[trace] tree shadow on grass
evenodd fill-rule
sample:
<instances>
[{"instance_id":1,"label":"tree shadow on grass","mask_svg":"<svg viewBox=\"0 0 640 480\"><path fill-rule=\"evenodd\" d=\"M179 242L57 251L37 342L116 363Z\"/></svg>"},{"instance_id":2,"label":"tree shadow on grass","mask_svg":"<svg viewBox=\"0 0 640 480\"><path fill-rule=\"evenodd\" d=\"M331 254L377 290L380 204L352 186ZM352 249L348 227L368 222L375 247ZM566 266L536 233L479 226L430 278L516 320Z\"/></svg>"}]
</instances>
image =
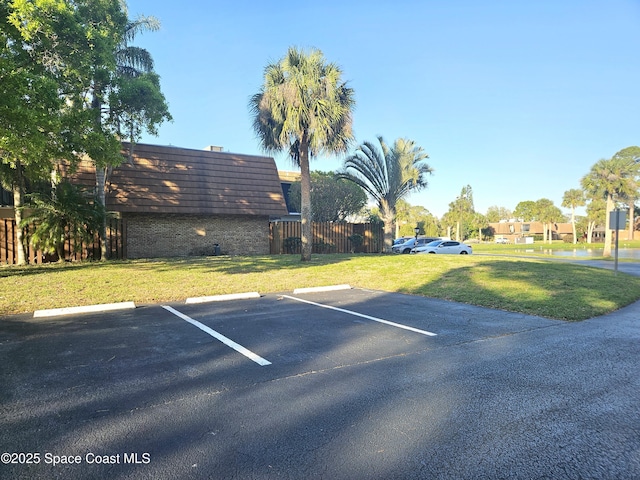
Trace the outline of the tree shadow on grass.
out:
<instances>
[{"instance_id":1,"label":"tree shadow on grass","mask_svg":"<svg viewBox=\"0 0 640 480\"><path fill-rule=\"evenodd\" d=\"M157 271L162 271L177 268L187 268L195 272L236 274L259 273L273 271L306 269L311 267L335 264L347 261L353 256L348 254L314 254L310 262L302 262L298 254L290 255L250 256L226 256L171 258L167 259L153 259L137 261L141 266L148 266Z\"/></svg>"},{"instance_id":2,"label":"tree shadow on grass","mask_svg":"<svg viewBox=\"0 0 640 480\"><path fill-rule=\"evenodd\" d=\"M208 272L215 272L233 274L242 274L287 269L302 269L315 266L328 265L348 261L352 255L346 254L315 254L310 262L302 262L298 254L290 255L252 256L230 256L157 258L133 260L122 260L103 262L77 262L55 263L40 265L28 265L24 266L8 265L0 267L0 278L6 278L16 276L48 274L55 272L74 270L74 271L90 269L98 270L107 269L124 265L133 267L148 268L161 272L178 268L185 268Z\"/></svg>"},{"instance_id":3,"label":"tree shadow on grass","mask_svg":"<svg viewBox=\"0 0 640 480\"><path fill-rule=\"evenodd\" d=\"M613 271L579 265L547 262L490 261L451 269L436 279L406 292L492 308L541 316L549 318L575 321L595 317L623 307L640 299L640 279L624 274L616 275Z\"/></svg>"},{"instance_id":4,"label":"tree shadow on grass","mask_svg":"<svg viewBox=\"0 0 640 480\"><path fill-rule=\"evenodd\" d=\"M4 265L0 266L0 278L6 278L18 276L24 276L48 274L56 272L74 270L101 269L124 263L125 261L104 262L88 261L82 261L78 262L71 262L51 263L35 265Z\"/></svg>"}]
</instances>

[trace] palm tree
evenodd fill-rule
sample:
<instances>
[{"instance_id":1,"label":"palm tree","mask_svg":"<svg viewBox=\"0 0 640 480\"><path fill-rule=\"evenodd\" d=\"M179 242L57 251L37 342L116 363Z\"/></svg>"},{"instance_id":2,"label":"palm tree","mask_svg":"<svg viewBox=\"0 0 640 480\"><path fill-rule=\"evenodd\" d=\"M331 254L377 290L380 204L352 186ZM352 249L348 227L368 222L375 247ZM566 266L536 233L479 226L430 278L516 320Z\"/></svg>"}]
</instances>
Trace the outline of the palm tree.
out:
<instances>
[{"instance_id":1,"label":"palm tree","mask_svg":"<svg viewBox=\"0 0 640 480\"><path fill-rule=\"evenodd\" d=\"M309 156L325 153L334 154L346 152L352 139L352 111L355 103L353 90L343 82L341 69L333 63L326 63L321 50L313 49L308 53L292 47L278 63L268 65L265 69L264 83L259 92L251 97L249 107L254 117L253 126L262 147L267 152L288 151L294 163L301 168L301 261L310 261L312 247Z\"/></svg>"},{"instance_id":2,"label":"palm tree","mask_svg":"<svg viewBox=\"0 0 640 480\"><path fill-rule=\"evenodd\" d=\"M584 206L586 201L585 198L584 191L580 189L570 189L564 193L562 204L563 207L571 209L571 220L573 232L573 243L576 244L577 242L576 226L575 221L575 210L577 207Z\"/></svg>"},{"instance_id":3,"label":"palm tree","mask_svg":"<svg viewBox=\"0 0 640 480\"><path fill-rule=\"evenodd\" d=\"M610 215L614 208L616 201L623 199L637 189L634 172L635 165L617 158L613 158L608 160L604 159L600 160L593 165L589 173L582 178L581 183L582 187L591 195L595 198L602 198L606 199L605 233L605 240L603 256L611 256L612 234L612 230L608 228L608 223Z\"/></svg>"},{"instance_id":4,"label":"palm tree","mask_svg":"<svg viewBox=\"0 0 640 480\"><path fill-rule=\"evenodd\" d=\"M158 31L160 28L160 22L156 17L139 15L135 20L128 20L122 41L115 55L117 64L115 69L119 75L132 78L138 77L142 73L148 73L154 71L154 62L150 53L145 49L131 45L137 35L149 31ZM126 13L126 4L123 5Z\"/></svg>"},{"instance_id":5,"label":"palm tree","mask_svg":"<svg viewBox=\"0 0 640 480\"><path fill-rule=\"evenodd\" d=\"M433 173L433 169L423 161L428 158L427 154L411 140L405 139L397 139L391 149L379 135L380 148L369 142L365 142L356 149L355 153L348 157L344 163L344 170L339 176L354 182L362 188L377 202L384 225L384 233L385 251L391 252L393 236L393 223L395 219L397 203L412 191L421 189L427 186L425 175Z\"/></svg>"},{"instance_id":6,"label":"palm tree","mask_svg":"<svg viewBox=\"0 0 640 480\"><path fill-rule=\"evenodd\" d=\"M81 188L66 181L62 181L56 185L50 196L36 193L30 195L31 199L30 215L21 222L20 227L25 228L31 224L36 225L30 235L30 243L37 249L41 249L45 253L57 254L59 263L65 261L64 246L69 240L74 252L79 252L84 245L92 243L94 234L98 231L105 215L102 206L94 202L94 196L88 194Z\"/></svg>"},{"instance_id":7,"label":"palm tree","mask_svg":"<svg viewBox=\"0 0 640 480\"><path fill-rule=\"evenodd\" d=\"M631 175L636 179L636 189L630 188L630 192L627 192L627 202L629 210L629 216L628 239L633 241L634 235L635 219L634 215L635 209L635 201L638 196L638 181L640 178L640 147L636 146L632 146L621 150L615 154L613 158L621 160L628 163L631 170Z\"/></svg>"},{"instance_id":8,"label":"palm tree","mask_svg":"<svg viewBox=\"0 0 640 480\"><path fill-rule=\"evenodd\" d=\"M117 77L124 78L136 78L145 73L153 72L154 64L150 53L145 49L130 45L138 34L145 31L157 31L160 27L160 21L154 17L139 16L136 20L128 20L125 26L121 41L115 52L116 70L116 77L112 83L117 85ZM112 167L109 161L105 162L95 158L96 164L96 190L98 202L105 208L105 187L109 171ZM98 112L102 111L105 95L104 89L107 85L101 85L96 81L97 87L92 102L91 108ZM101 247L101 260L106 260L109 249L106 231L106 216L100 229ZM127 7L125 2L121 2L121 7L126 15ZM97 116L102 122L102 114Z\"/></svg>"}]
</instances>

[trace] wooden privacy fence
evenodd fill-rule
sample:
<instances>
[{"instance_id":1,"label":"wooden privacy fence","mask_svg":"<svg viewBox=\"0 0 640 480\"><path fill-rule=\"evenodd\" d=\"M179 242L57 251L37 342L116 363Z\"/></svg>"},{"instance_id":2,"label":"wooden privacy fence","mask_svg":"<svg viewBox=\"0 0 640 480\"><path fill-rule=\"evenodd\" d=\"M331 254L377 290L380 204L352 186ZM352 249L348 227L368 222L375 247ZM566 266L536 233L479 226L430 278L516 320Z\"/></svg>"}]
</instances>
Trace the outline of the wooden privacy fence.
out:
<instances>
[{"instance_id":1,"label":"wooden privacy fence","mask_svg":"<svg viewBox=\"0 0 640 480\"><path fill-rule=\"evenodd\" d=\"M0 218L0 264L17 264L17 259L17 228L14 218ZM126 259L123 221L119 218L112 218L107 220L107 234L109 238L109 259ZM93 242L89 244L83 243L79 251L74 253L74 245L71 240L67 240L64 245L65 255L65 260L75 261L89 259L100 259L101 251L100 240L96 237ZM59 260L56 255L44 254L25 242L25 254L28 264L41 264ZM28 238L29 231L33 229L32 224L23 230L24 238Z\"/></svg>"},{"instance_id":2,"label":"wooden privacy fence","mask_svg":"<svg viewBox=\"0 0 640 480\"><path fill-rule=\"evenodd\" d=\"M383 251L383 225L378 223L367 223L357 224L342 222L312 222L312 253L378 253ZM296 221L278 221L270 223L270 254L300 253L301 222Z\"/></svg>"},{"instance_id":3,"label":"wooden privacy fence","mask_svg":"<svg viewBox=\"0 0 640 480\"><path fill-rule=\"evenodd\" d=\"M383 225L376 223L355 224L342 222L336 223L328 222L324 223L312 222L313 253L378 253L383 251ZM300 253L301 222L295 221L277 221L269 223L270 237L270 254ZM16 233L16 226L14 218L0 218L0 264L17 264ZM126 259L126 224L121 218L113 218L108 220L107 234L109 238L109 259ZM71 261L100 258L100 242L97 236L91 244L83 244L76 254L70 239L65 242L65 260ZM50 255L34 249L26 242L25 247L26 260L30 264L39 264L57 261L57 255ZM28 238L28 234L33 225L24 229L24 238Z\"/></svg>"}]
</instances>

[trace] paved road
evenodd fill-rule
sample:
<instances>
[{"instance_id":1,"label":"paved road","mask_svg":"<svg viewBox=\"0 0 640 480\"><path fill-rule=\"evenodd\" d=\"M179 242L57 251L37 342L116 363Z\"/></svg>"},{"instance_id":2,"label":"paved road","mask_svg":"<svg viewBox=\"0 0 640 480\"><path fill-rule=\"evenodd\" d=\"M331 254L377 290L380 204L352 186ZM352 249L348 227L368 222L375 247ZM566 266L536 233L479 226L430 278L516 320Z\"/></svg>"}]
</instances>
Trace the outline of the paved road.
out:
<instances>
[{"instance_id":1,"label":"paved road","mask_svg":"<svg viewBox=\"0 0 640 480\"><path fill-rule=\"evenodd\" d=\"M271 364L262 365L160 306L148 306L126 312L34 319L21 315L0 320L0 452L39 453L39 463L21 464L26 457L13 456L17 464L0 465L0 478L221 479L317 478L322 479L491 479L574 478L619 479L640 478L640 303L610 315L574 324L412 296L357 290L301 295L268 295L258 299L199 305L171 305L177 312L223 335ZM54 454L80 463L53 465Z\"/></svg>"}]
</instances>

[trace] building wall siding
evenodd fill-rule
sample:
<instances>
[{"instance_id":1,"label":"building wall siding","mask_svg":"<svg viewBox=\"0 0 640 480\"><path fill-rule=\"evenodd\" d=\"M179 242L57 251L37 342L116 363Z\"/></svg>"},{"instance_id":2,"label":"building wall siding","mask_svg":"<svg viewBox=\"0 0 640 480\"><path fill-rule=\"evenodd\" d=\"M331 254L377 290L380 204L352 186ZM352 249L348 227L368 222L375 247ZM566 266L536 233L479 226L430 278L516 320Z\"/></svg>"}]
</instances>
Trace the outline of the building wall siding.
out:
<instances>
[{"instance_id":1,"label":"building wall siding","mask_svg":"<svg viewBox=\"0 0 640 480\"><path fill-rule=\"evenodd\" d=\"M143 258L215 255L215 244L219 244L221 253L227 255L269 255L270 244L269 239L269 217L232 216L193 216L160 214L156 215L144 214L127 214L123 216L126 226L127 248L127 259Z\"/></svg>"}]
</instances>

